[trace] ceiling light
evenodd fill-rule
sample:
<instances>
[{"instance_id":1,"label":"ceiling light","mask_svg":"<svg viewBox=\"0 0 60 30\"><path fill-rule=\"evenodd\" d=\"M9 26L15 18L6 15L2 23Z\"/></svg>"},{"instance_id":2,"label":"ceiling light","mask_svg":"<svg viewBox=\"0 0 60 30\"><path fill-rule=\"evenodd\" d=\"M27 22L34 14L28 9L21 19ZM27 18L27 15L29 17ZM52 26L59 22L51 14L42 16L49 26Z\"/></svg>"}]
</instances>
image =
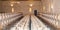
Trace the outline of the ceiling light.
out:
<instances>
[{"instance_id":1,"label":"ceiling light","mask_svg":"<svg viewBox=\"0 0 60 30\"><path fill-rule=\"evenodd\" d=\"M51 8L53 9L53 4L51 4Z\"/></svg>"},{"instance_id":2,"label":"ceiling light","mask_svg":"<svg viewBox=\"0 0 60 30\"><path fill-rule=\"evenodd\" d=\"M13 6L13 4L10 5Z\"/></svg>"},{"instance_id":3,"label":"ceiling light","mask_svg":"<svg viewBox=\"0 0 60 30\"><path fill-rule=\"evenodd\" d=\"M12 12L14 12L14 8L12 8Z\"/></svg>"},{"instance_id":4,"label":"ceiling light","mask_svg":"<svg viewBox=\"0 0 60 30\"><path fill-rule=\"evenodd\" d=\"M30 4L31 8L33 5L34 4Z\"/></svg>"},{"instance_id":5,"label":"ceiling light","mask_svg":"<svg viewBox=\"0 0 60 30\"><path fill-rule=\"evenodd\" d=\"M29 12L33 11L32 10L32 8L29 8Z\"/></svg>"}]
</instances>

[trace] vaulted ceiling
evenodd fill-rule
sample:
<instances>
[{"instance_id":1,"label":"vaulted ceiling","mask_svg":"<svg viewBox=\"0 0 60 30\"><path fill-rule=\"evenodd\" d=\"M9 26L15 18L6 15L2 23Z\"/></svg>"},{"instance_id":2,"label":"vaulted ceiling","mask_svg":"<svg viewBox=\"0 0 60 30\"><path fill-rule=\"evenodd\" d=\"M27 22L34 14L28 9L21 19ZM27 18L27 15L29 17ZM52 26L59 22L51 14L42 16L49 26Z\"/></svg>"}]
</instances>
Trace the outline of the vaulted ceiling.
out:
<instances>
[{"instance_id":1,"label":"vaulted ceiling","mask_svg":"<svg viewBox=\"0 0 60 30\"><path fill-rule=\"evenodd\" d=\"M0 0L1 1L42 1L40 0Z\"/></svg>"}]
</instances>

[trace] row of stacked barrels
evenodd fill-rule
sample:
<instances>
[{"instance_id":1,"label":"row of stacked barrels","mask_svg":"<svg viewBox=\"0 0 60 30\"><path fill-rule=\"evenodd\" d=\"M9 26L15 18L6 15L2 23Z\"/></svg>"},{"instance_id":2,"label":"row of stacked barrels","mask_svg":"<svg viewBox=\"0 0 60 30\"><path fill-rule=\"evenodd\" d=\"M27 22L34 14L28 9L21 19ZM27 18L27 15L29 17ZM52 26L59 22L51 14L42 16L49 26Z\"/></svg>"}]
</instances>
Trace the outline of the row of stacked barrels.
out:
<instances>
[{"instance_id":1,"label":"row of stacked barrels","mask_svg":"<svg viewBox=\"0 0 60 30\"><path fill-rule=\"evenodd\" d=\"M20 14L22 13L0 13L0 30L4 28L2 27L4 27L10 23L11 22L16 20L13 19L16 19L20 17L19 15L23 16Z\"/></svg>"},{"instance_id":2,"label":"row of stacked barrels","mask_svg":"<svg viewBox=\"0 0 60 30\"><path fill-rule=\"evenodd\" d=\"M52 25L55 27L60 28L60 17L59 19L60 15L58 14L45 14L47 13L43 14L45 13L40 13L40 15L37 15L40 17L44 19L46 20L44 21L47 21Z\"/></svg>"}]
</instances>

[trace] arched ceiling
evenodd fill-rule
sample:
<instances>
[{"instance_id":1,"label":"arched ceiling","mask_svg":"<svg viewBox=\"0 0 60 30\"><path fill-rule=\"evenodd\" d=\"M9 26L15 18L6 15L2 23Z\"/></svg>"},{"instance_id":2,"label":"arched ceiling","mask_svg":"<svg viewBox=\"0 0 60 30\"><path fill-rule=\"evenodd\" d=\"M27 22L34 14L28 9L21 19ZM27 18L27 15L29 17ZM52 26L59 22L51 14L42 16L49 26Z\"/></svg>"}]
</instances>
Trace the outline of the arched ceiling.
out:
<instances>
[{"instance_id":1,"label":"arched ceiling","mask_svg":"<svg viewBox=\"0 0 60 30\"><path fill-rule=\"evenodd\" d=\"M0 0L1 1L42 1L40 0Z\"/></svg>"}]
</instances>

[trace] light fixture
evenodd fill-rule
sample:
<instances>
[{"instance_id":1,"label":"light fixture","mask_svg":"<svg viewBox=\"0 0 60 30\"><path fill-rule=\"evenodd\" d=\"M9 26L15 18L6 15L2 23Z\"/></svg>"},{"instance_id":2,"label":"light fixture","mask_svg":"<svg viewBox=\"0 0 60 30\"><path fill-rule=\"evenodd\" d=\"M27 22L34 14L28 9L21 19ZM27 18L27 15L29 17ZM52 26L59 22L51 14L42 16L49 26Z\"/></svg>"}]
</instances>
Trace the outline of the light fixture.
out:
<instances>
[{"instance_id":1,"label":"light fixture","mask_svg":"<svg viewBox=\"0 0 60 30\"><path fill-rule=\"evenodd\" d=\"M14 8L12 8L12 14L14 12Z\"/></svg>"},{"instance_id":2,"label":"light fixture","mask_svg":"<svg viewBox=\"0 0 60 30\"><path fill-rule=\"evenodd\" d=\"M45 6L43 6L43 10L45 10Z\"/></svg>"},{"instance_id":3,"label":"light fixture","mask_svg":"<svg viewBox=\"0 0 60 30\"><path fill-rule=\"evenodd\" d=\"M49 3L49 7L53 9L53 3Z\"/></svg>"},{"instance_id":4,"label":"light fixture","mask_svg":"<svg viewBox=\"0 0 60 30\"><path fill-rule=\"evenodd\" d=\"M32 8L29 8L29 12L33 11L32 10Z\"/></svg>"},{"instance_id":5,"label":"light fixture","mask_svg":"<svg viewBox=\"0 0 60 30\"><path fill-rule=\"evenodd\" d=\"M13 6L13 4L10 5Z\"/></svg>"},{"instance_id":6,"label":"light fixture","mask_svg":"<svg viewBox=\"0 0 60 30\"><path fill-rule=\"evenodd\" d=\"M30 4L31 8L33 5L34 4Z\"/></svg>"},{"instance_id":7,"label":"light fixture","mask_svg":"<svg viewBox=\"0 0 60 30\"><path fill-rule=\"evenodd\" d=\"M51 8L53 9L53 4L51 4Z\"/></svg>"}]
</instances>

